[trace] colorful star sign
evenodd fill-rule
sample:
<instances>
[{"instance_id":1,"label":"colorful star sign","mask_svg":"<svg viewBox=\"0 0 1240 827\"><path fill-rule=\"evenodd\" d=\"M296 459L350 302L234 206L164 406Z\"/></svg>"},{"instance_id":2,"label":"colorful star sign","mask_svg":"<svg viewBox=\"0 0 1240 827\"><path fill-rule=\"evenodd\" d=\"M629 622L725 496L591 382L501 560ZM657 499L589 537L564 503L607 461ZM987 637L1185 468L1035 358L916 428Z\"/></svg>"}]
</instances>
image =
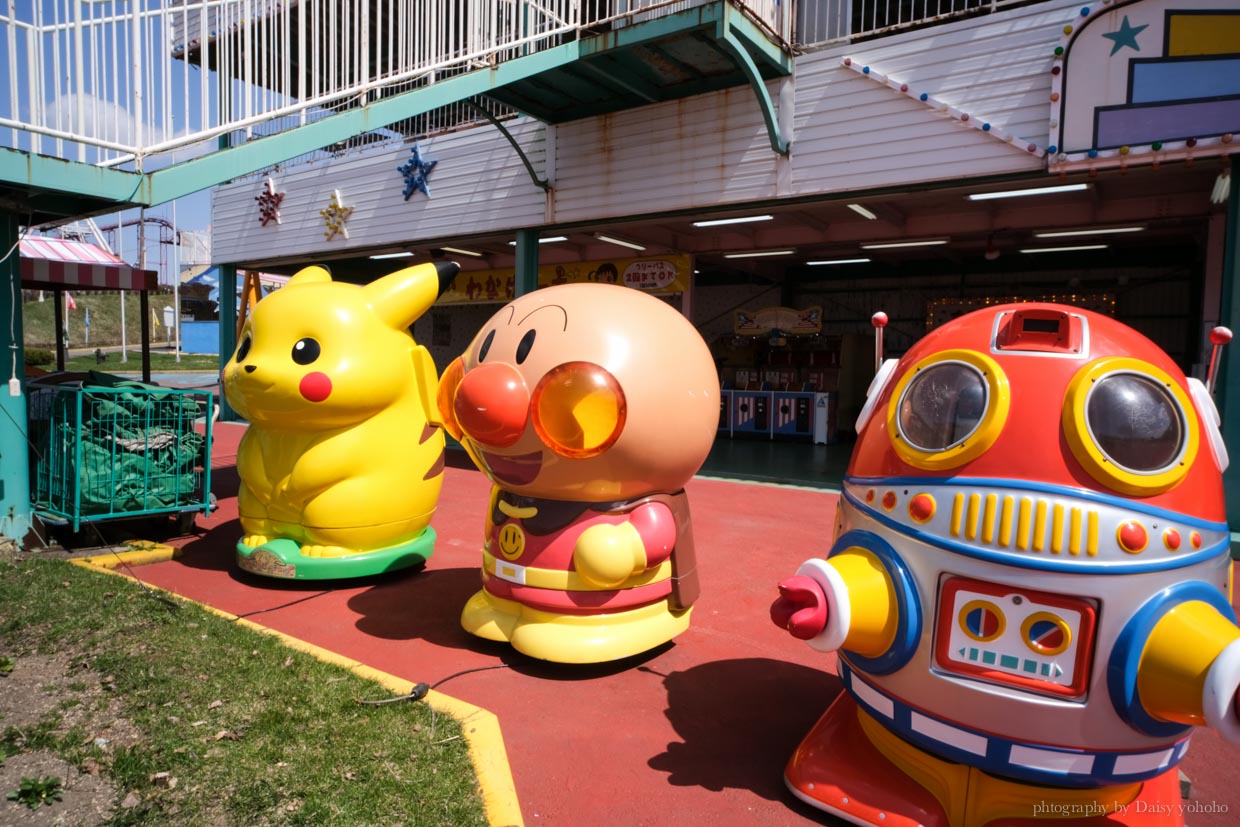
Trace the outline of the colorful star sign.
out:
<instances>
[{"instance_id":1,"label":"colorful star sign","mask_svg":"<svg viewBox=\"0 0 1240 827\"><path fill-rule=\"evenodd\" d=\"M280 222L280 206L285 196L283 192L276 192L274 181L268 176L263 192L254 198L258 203L260 215L259 219L262 227L274 220L278 225Z\"/></svg>"},{"instance_id":2,"label":"colorful star sign","mask_svg":"<svg viewBox=\"0 0 1240 827\"><path fill-rule=\"evenodd\" d=\"M323 218L325 225L324 235L326 240L331 240L340 233L345 239L349 238L346 222L353 211L353 207L344 207L339 190L334 190L332 194L327 208L320 210L320 214Z\"/></svg>"},{"instance_id":3,"label":"colorful star sign","mask_svg":"<svg viewBox=\"0 0 1240 827\"><path fill-rule=\"evenodd\" d=\"M397 168L405 180L404 198L407 202L415 190L420 191L429 198L427 178L439 161L423 161L420 155L419 147L415 144L411 151L411 158L404 164Z\"/></svg>"},{"instance_id":4,"label":"colorful star sign","mask_svg":"<svg viewBox=\"0 0 1240 827\"><path fill-rule=\"evenodd\" d=\"M1128 16L1125 15L1119 30L1115 32L1105 33L1102 36L1113 41L1113 45L1110 55L1114 56L1118 51L1127 46L1139 52L1140 48L1136 41L1137 35L1148 28L1148 24L1134 27L1130 24Z\"/></svg>"}]
</instances>

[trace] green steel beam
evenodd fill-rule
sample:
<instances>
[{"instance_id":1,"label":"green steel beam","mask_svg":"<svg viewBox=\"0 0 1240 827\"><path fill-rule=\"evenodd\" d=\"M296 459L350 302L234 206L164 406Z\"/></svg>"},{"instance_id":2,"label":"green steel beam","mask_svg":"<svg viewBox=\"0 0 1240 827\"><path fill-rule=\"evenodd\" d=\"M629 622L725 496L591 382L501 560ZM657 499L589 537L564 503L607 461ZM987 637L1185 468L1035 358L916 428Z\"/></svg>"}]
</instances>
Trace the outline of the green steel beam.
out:
<instances>
[{"instance_id":1,"label":"green steel beam","mask_svg":"<svg viewBox=\"0 0 1240 827\"><path fill-rule=\"evenodd\" d=\"M766 87L764 79L747 47L749 43L748 38L743 35L737 21L748 22L742 15L736 14L724 23L722 32L719 38L720 45L730 54L746 77L758 101L766 126L771 147L777 153L784 155L789 154L790 142L781 134L775 105Z\"/></svg>"},{"instance_id":2,"label":"green steel beam","mask_svg":"<svg viewBox=\"0 0 1240 827\"><path fill-rule=\"evenodd\" d=\"M0 535L19 542L23 541L31 526L32 514L29 469L29 447L26 434L27 410L25 390L19 386L17 395L13 395L8 379L24 376L24 357L19 258L15 249L19 239L19 217L5 213L0 215L0 267L0 317L11 321L0 326L0 355L4 382L0 384Z\"/></svg>"},{"instance_id":3,"label":"green steel beam","mask_svg":"<svg viewBox=\"0 0 1240 827\"><path fill-rule=\"evenodd\" d=\"M1223 475L1225 490L1228 521L1233 527L1240 526L1240 450L1236 450L1240 443L1240 356L1232 352L1240 343L1233 339L1233 343L1222 348L1216 379L1215 396L1221 419L1221 430L1233 453L1232 462ZM1222 294L1220 306L1220 323L1236 332L1240 323L1240 185L1240 156L1232 155L1230 170L1232 185L1230 190L1226 221L1224 263L1222 277Z\"/></svg>"},{"instance_id":4,"label":"green steel beam","mask_svg":"<svg viewBox=\"0 0 1240 827\"><path fill-rule=\"evenodd\" d=\"M164 169L150 173L152 203L163 203L366 132L466 99L485 94L501 87L556 68L577 59L580 43L571 42L502 63L492 69L478 70L444 80L274 135L254 140Z\"/></svg>"},{"instance_id":5,"label":"green steel beam","mask_svg":"<svg viewBox=\"0 0 1240 827\"><path fill-rule=\"evenodd\" d=\"M698 29L718 30L727 20L728 3L721 0L662 17L617 29L580 40L580 57L584 58L608 52L616 49L636 46L683 34Z\"/></svg>"},{"instance_id":6,"label":"green steel beam","mask_svg":"<svg viewBox=\"0 0 1240 827\"><path fill-rule=\"evenodd\" d=\"M503 123L494 117L491 112L478 105L472 100L466 100L465 103L476 112L484 116L508 141L520 158L534 184L545 191L553 189L546 179L539 178L533 166L525 152Z\"/></svg>"},{"instance_id":7,"label":"green steel beam","mask_svg":"<svg viewBox=\"0 0 1240 827\"><path fill-rule=\"evenodd\" d=\"M144 203L147 189L146 182L142 174L28 153L8 148L0 148L0 182L35 191L52 193L61 192L118 203L135 204Z\"/></svg>"},{"instance_id":8,"label":"green steel beam","mask_svg":"<svg viewBox=\"0 0 1240 827\"><path fill-rule=\"evenodd\" d=\"M605 84L617 86L633 94L649 103L653 103L660 100L659 90L644 82L630 75L622 76L610 73L594 65L588 60L583 60L573 65L574 69L584 70L586 74L593 76Z\"/></svg>"},{"instance_id":9,"label":"green steel beam","mask_svg":"<svg viewBox=\"0 0 1240 827\"><path fill-rule=\"evenodd\" d=\"M724 22L728 31L746 45L751 53L758 53L764 62L778 74L784 76L792 74L794 63L791 53L778 43L773 42L766 32L740 11L729 4L725 4Z\"/></svg>"},{"instance_id":10,"label":"green steel beam","mask_svg":"<svg viewBox=\"0 0 1240 827\"><path fill-rule=\"evenodd\" d=\"M218 313L219 365L221 373L237 348L237 339L238 306L237 301L237 268L230 265L220 265L218 273ZM238 421L239 417L224 398L222 381L219 400L220 410L220 421Z\"/></svg>"},{"instance_id":11,"label":"green steel beam","mask_svg":"<svg viewBox=\"0 0 1240 827\"><path fill-rule=\"evenodd\" d=\"M514 296L520 296L533 292L538 288L539 246L539 232L536 228L516 231L515 274Z\"/></svg>"},{"instance_id":12,"label":"green steel beam","mask_svg":"<svg viewBox=\"0 0 1240 827\"><path fill-rule=\"evenodd\" d=\"M719 1L525 55L488 69L469 72L277 134L232 147L223 147L208 155L145 174L117 170L0 148L0 180L34 192L69 193L118 205L156 206L343 140L449 104L496 91L501 88L607 52L648 43L702 29L711 31L737 62L758 95L774 148L786 153L788 144L779 134L772 103L752 54L756 52L768 67L781 75L791 73L791 57L729 3Z\"/></svg>"}]
</instances>

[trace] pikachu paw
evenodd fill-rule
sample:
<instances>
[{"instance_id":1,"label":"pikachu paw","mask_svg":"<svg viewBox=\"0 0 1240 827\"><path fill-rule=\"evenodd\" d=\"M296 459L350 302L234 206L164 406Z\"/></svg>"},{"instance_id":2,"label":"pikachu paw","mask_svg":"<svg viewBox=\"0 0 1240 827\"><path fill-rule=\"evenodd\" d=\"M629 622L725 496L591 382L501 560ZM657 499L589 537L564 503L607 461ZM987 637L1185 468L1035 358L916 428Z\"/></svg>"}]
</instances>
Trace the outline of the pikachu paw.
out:
<instances>
[{"instance_id":1,"label":"pikachu paw","mask_svg":"<svg viewBox=\"0 0 1240 827\"><path fill-rule=\"evenodd\" d=\"M267 543L272 539L268 536L263 534L247 534L241 538L240 543L245 546L252 548L257 548Z\"/></svg>"},{"instance_id":2,"label":"pikachu paw","mask_svg":"<svg viewBox=\"0 0 1240 827\"><path fill-rule=\"evenodd\" d=\"M300 553L303 557L328 558L332 558L341 557L357 553L358 552L354 549L330 545L322 545L306 544L301 546Z\"/></svg>"}]
</instances>

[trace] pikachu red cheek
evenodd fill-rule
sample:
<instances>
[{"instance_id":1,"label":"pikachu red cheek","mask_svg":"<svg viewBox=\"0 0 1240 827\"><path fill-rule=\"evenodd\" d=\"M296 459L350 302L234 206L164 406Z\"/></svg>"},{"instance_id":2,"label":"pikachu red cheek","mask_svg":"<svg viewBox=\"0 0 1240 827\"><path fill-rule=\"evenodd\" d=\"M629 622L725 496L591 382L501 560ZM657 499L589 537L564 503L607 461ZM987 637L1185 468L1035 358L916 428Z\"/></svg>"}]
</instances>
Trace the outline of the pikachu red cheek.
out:
<instances>
[{"instance_id":1,"label":"pikachu red cheek","mask_svg":"<svg viewBox=\"0 0 1240 827\"><path fill-rule=\"evenodd\" d=\"M319 372L313 372L304 376L299 385L299 391L304 398L312 402L321 402L327 399L333 390L330 378L326 374Z\"/></svg>"}]
</instances>

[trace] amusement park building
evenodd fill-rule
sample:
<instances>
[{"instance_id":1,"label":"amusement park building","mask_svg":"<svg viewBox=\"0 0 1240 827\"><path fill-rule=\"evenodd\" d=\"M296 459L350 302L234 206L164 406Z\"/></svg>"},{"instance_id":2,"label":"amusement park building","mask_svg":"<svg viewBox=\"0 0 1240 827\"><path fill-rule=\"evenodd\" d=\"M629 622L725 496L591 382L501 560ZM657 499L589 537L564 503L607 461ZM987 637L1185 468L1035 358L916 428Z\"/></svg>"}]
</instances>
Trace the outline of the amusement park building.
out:
<instances>
[{"instance_id":1,"label":"amusement park building","mask_svg":"<svg viewBox=\"0 0 1240 827\"><path fill-rule=\"evenodd\" d=\"M849 39L827 17L827 4L800 3L790 41L763 66L765 98L735 75L724 89L712 74L723 50L705 23L625 41L642 27L627 17L580 37L606 47L545 78L493 96L510 116L496 124L475 116L473 126L420 124L375 131L355 148L337 147L236 180L214 190L213 222L216 259L243 268L279 269L324 262L346 277L363 277L409 261L447 255L465 268L454 291L414 331L444 366L519 283L515 238L537 233L541 281L589 279L649 258L668 262L668 298L692 319L715 350L727 384L788 378L773 368L800 363L744 330L756 312L767 308L820 309L821 337L784 346L829 350L827 385L840 393L841 420L848 423L859 407L872 365L867 338L872 313L886 311L888 352L900 353L930 327L978 304L1010 299L1049 299L1101 309L1138 328L1198 375L1209 357L1206 333L1219 321L1228 221L1218 190L1228 174L1237 90L1214 78L1240 49L1240 14L1224 0L1151 0L1090 6L1053 1L992 8ZM683 2L661 13L707 20L720 4ZM1063 185L1068 192L975 201L972 196ZM279 221L264 220L257 204L278 192ZM712 57L687 68L674 57L710 47ZM767 215L766 221L698 226L698 221ZM409 258L375 261L368 256L403 253Z\"/></svg>"},{"instance_id":2,"label":"amusement park building","mask_svg":"<svg viewBox=\"0 0 1240 827\"><path fill-rule=\"evenodd\" d=\"M337 278L364 281L411 262L447 257L463 266L454 286L413 330L442 369L507 298L559 280L617 279L658 292L692 320L714 351L726 385L814 383L837 394L841 430L856 415L873 368L871 314L886 311L888 356L903 352L930 328L980 304L1006 300L1054 300L1109 312L1152 338L1188 371L1204 376L1211 327L1234 322L1238 199L1225 191L1234 163L1232 134L1240 125L1240 11L1232 0L1136 0L1132 2L902 3L892 7L867 0L549 3L563 14L531 21L528 5L468 0L401 24L449 57L425 72L400 72L412 58L391 42L395 21L367 17L361 30L307 28L296 9L338 4L251 4L263 14L232 20L194 13L174 22L171 53L189 65L242 67L247 89L284 90L265 104L273 119L234 116L225 144L182 181L150 174L143 196L153 201L212 184L213 263L224 266L222 297L239 270L291 273L308 264L326 264ZM1240 431L1240 362L1224 360L1218 396L1226 435ZM520 11L520 32L552 32L491 52L475 46ZM221 307L221 354L233 349L232 307ZM324 104L295 111L285 102L317 100Z\"/></svg>"}]
</instances>

